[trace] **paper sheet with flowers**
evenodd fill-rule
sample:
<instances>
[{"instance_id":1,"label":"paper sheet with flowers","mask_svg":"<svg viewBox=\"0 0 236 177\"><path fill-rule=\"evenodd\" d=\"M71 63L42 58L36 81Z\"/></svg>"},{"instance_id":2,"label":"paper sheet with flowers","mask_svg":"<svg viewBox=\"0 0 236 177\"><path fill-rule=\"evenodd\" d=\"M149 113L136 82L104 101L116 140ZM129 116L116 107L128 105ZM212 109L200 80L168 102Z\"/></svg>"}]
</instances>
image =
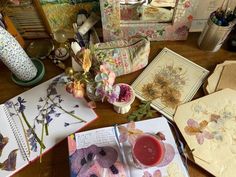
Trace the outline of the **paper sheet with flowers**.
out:
<instances>
[{"instance_id":1,"label":"paper sheet with flowers","mask_svg":"<svg viewBox=\"0 0 236 177\"><path fill-rule=\"evenodd\" d=\"M94 120L97 116L94 111L87 106L87 102L83 99L76 99L66 91L64 83L66 79L63 74L56 77L33 88L11 99L0 106L0 121L1 125L0 134L0 176L6 176L11 175L28 164L31 161L38 157L42 160L41 155L50 149L56 144L64 139L70 134L78 130L90 122Z\"/></svg>"},{"instance_id":2,"label":"paper sheet with flowers","mask_svg":"<svg viewBox=\"0 0 236 177\"><path fill-rule=\"evenodd\" d=\"M173 136L167 121L163 116L158 118L135 122L130 122L130 123L118 126L102 128L73 134L68 137L69 157L71 173L71 177L99 177L103 176L110 177L178 177L189 177L188 173L182 161ZM162 141L165 147L165 153L162 162L156 166L144 169L139 169L134 167L132 159L130 158L131 154L131 147L133 142L138 137L145 133L156 134L158 138Z\"/></svg>"},{"instance_id":3,"label":"paper sheet with flowers","mask_svg":"<svg viewBox=\"0 0 236 177\"><path fill-rule=\"evenodd\" d=\"M174 119L176 123L184 137L188 145L192 152L193 157L195 162L204 168L215 176L224 177L235 177L236 169L236 100L236 90L226 89L221 91L220 91L185 104L179 106L176 112Z\"/></svg>"},{"instance_id":4,"label":"paper sheet with flowers","mask_svg":"<svg viewBox=\"0 0 236 177\"><path fill-rule=\"evenodd\" d=\"M153 101L151 105L169 119L173 119L173 116L178 105L182 104L191 100L199 88L202 84L209 72L209 71L194 63L165 47L148 66L134 82L132 85L137 97L143 100Z\"/></svg>"}]
</instances>

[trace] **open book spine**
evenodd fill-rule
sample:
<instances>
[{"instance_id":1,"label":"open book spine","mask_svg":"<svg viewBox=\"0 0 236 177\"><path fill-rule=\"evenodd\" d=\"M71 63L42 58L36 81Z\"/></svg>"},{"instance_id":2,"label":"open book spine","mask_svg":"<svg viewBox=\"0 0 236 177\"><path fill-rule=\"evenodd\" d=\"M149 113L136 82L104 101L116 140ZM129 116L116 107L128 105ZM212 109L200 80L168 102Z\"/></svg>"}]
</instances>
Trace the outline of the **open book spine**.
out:
<instances>
[{"instance_id":1,"label":"open book spine","mask_svg":"<svg viewBox=\"0 0 236 177\"><path fill-rule=\"evenodd\" d=\"M131 177L130 170L128 167L128 165L124 150L123 144L120 142L119 137L119 132L118 127L119 126L115 125L114 128L115 137L117 145L118 145L122 160L122 163L125 164L125 169L128 177Z\"/></svg>"},{"instance_id":2,"label":"open book spine","mask_svg":"<svg viewBox=\"0 0 236 177\"><path fill-rule=\"evenodd\" d=\"M10 115L6 107L4 106L3 105L3 110L7 118L7 120L10 126L15 138L17 143L22 156L24 160L30 161L29 160L29 156L27 152L27 147L23 140L23 138L21 134L18 130L15 122Z\"/></svg>"}]
</instances>

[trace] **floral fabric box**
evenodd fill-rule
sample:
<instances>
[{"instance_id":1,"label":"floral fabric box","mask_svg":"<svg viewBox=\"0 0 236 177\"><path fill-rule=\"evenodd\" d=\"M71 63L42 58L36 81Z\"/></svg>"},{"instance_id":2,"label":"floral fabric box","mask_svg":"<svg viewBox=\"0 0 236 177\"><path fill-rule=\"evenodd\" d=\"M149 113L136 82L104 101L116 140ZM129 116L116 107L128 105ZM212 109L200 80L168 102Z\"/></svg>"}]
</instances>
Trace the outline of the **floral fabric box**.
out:
<instances>
[{"instance_id":1,"label":"floral fabric box","mask_svg":"<svg viewBox=\"0 0 236 177\"><path fill-rule=\"evenodd\" d=\"M102 20L104 41L109 41L117 39L126 38L139 35L145 36L154 41L173 40L184 40L187 38L189 29L193 18L192 14L194 9L196 6L198 1L194 0L187 0L165 1L161 1L162 3L164 2L163 6L159 8L158 0L154 1L150 4L143 3L139 4L139 2L131 4L122 4L117 0L100 0L100 5ZM153 16L160 16L162 23L159 19L154 20L149 18ZM145 15L145 9L149 9L148 11L148 19ZM144 8L143 13L140 10L140 6ZM138 7L131 8L132 5ZM162 14L158 13L161 9ZM167 17L168 21L163 20ZM172 9L169 12L168 9ZM140 15L136 14L140 12ZM153 15L149 14L153 12ZM135 8L137 9L135 12Z\"/></svg>"}]
</instances>

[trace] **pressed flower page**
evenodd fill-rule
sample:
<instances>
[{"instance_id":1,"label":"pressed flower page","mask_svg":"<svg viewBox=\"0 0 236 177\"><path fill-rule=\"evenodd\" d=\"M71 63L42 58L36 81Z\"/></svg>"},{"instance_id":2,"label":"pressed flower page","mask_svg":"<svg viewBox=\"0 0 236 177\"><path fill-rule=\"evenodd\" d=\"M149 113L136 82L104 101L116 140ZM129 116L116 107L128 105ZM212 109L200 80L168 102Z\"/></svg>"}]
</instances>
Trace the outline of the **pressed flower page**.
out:
<instances>
[{"instance_id":1,"label":"pressed flower page","mask_svg":"<svg viewBox=\"0 0 236 177\"><path fill-rule=\"evenodd\" d=\"M211 173L216 176L227 177L234 177L236 170L235 171L236 159L235 157L236 153L236 141L235 137L236 127L236 123L235 119L236 115L236 91L229 89L224 90L220 91L180 106L178 108L175 115L174 120L179 128L191 150L194 158L194 161L201 166Z\"/></svg>"},{"instance_id":2,"label":"pressed flower page","mask_svg":"<svg viewBox=\"0 0 236 177\"><path fill-rule=\"evenodd\" d=\"M97 176L101 176L112 170L109 168L101 168L100 158L95 157L90 154L101 154L109 156L109 152L105 149L108 147L112 147L117 150L118 154L118 159L115 161L114 166L117 170L118 173L112 173L120 176L135 177L148 177L153 174L161 176L172 177L188 177L188 173L182 161L180 156L173 136L167 121L164 117L162 117L153 119L125 124L113 127L102 128L78 133L72 135L68 137L69 154L71 173L71 177L82 177L90 174L94 174ZM136 168L132 160L131 149L129 142L133 142L138 135L143 133L149 133L153 134L157 133L161 137L165 147L165 153L164 158L160 164L151 168L141 169ZM107 160L112 161L111 156ZM104 152L101 151L101 148L104 149ZM86 169L86 173L84 173L84 169ZM97 149L99 149L97 153ZM114 156L114 152L112 156Z\"/></svg>"},{"instance_id":3,"label":"pressed flower page","mask_svg":"<svg viewBox=\"0 0 236 177\"><path fill-rule=\"evenodd\" d=\"M93 110L88 107L87 102L83 99L77 99L68 93L67 92L64 86L65 79L64 75L60 75L33 88L30 90L19 95L4 103L4 105L16 127L16 132L13 132L19 134L17 139L20 143L21 148L27 156L27 158L31 161L38 157L42 160L41 155L46 151L50 149L59 142L66 138L69 134L73 133L98 117Z\"/></svg>"},{"instance_id":4,"label":"pressed flower page","mask_svg":"<svg viewBox=\"0 0 236 177\"><path fill-rule=\"evenodd\" d=\"M0 153L0 163L3 163L0 172L0 176L10 176L14 170L19 169L29 163L28 162L26 159L24 160L17 142L9 124L7 116L5 113L4 109L4 105L0 105L0 118L1 122L0 141L0 148L1 146Z\"/></svg>"}]
</instances>

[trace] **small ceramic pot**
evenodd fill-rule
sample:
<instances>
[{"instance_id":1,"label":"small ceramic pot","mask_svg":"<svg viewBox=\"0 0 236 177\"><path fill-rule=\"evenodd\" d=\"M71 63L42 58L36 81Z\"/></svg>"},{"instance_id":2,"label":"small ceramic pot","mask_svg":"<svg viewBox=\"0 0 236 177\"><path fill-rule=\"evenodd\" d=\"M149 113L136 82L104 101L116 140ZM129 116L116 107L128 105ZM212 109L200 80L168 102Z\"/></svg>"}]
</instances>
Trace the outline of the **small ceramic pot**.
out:
<instances>
[{"instance_id":1,"label":"small ceramic pot","mask_svg":"<svg viewBox=\"0 0 236 177\"><path fill-rule=\"evenodd\" d=\"M23 49L13 36L10 35L6 30L1 27L0 28L0 58L3 63L12 71L17 78L23 81L29 81L33 79L37 74L37 69L31 60Z\"/></svg>"},{"instance_id":2,"label":"small ceramic pot","mask_svg":"<svg viewBox=\"0 0 236 177\"><path fill-rule=\"evenodd\" d=\"M130 94L128 99L127 100L123 100L119 98L119 100L113 103L113 107L116 112L121 114L125 114L126 113L130 110L131 106L131 105L134 101L135 100L135 96L133 88L129 85L124 83L119 83L118 85L121 87L121 92L119 93L123 94L127 94L123 91L122 90L122 85L127 88L129 93L127 93ZM127 98L127 95L126 96Z\"/></svg>"}]
</instances>

